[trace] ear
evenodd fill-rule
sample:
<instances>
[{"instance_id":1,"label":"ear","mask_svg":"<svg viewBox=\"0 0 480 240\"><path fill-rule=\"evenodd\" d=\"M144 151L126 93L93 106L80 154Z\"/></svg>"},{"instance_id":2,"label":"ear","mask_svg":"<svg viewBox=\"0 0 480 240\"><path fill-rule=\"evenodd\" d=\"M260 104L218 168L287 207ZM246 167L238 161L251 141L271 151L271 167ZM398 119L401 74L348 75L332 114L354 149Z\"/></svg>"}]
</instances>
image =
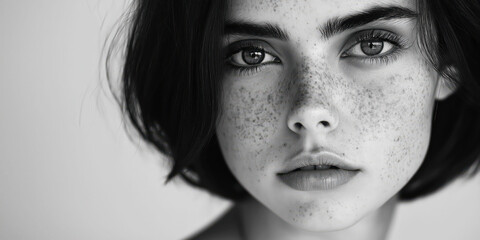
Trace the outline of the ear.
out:
<instances>
[{"instance_id":1,"label":"ear","mask_svg":"<svg viewBox=\"0 0 480 240\"><path fill-rule=\"evenodd\" d=\"M455 92L456 88L456 86L453 81L449 79L445 76L449 76L458 79L457 77L458 73L455 67L451 66L448 66L444 69L443 74L438 73L438 79L436 89L435 99L438 100L443 100L447 98L453 93Z\"/></svg>"}]
</instances>

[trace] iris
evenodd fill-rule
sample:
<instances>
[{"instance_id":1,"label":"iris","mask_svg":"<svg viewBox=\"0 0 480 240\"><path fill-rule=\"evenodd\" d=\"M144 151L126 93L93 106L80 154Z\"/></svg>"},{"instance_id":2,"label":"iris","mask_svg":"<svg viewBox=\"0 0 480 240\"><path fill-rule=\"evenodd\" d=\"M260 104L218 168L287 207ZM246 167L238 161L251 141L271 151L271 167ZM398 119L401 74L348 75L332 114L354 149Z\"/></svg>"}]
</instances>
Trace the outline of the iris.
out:
<instances>
[{"instance_id":1,"label":"iris","mask_svg":"<svg viewBox=\"0 0 480 240\"><path fill-rule=\"evenodd\" d=\"M371 56L379 54L383 49L384 46L383 41L375 40L370 40L366 41L362 41L360 46L363 53L367 55L367 56Z\"/></svg>"},{"instance_id":2,"label":"iris","mask_svg":"<svg viewBox=\"0 0 480 240\"><path fill-rule=\"evenodd\" d=\"M256 48L250 47L252 48L250 48L243 50L242 55L242 60L246 63L250 65L255 65L259 64L263 61L265 57L265 53L263 50Z\"/></svg>"}]
</instances>

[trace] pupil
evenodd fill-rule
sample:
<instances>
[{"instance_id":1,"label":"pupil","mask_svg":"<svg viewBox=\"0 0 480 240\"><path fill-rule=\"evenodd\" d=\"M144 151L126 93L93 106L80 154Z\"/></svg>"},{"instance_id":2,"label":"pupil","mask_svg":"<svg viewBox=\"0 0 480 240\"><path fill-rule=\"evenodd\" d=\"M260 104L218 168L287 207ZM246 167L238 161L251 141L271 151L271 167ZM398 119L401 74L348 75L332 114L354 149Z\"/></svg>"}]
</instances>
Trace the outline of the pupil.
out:
<instances>
[{"instance_id":1,"label":"pupil","mask_svg":"<svg viewBox=\"0 0 480 240\"><path fill-rule=\"evenodd\" d=\"M382 50L384 45L383 42L384 41L378 41L374 40L372 41L362 41L361 44L361 49L363 53L369 56L375 55L379 54Z\"/></svg>"},{"instance_id":2,"label":"pupil","mask_svg":"<svg viewBox=\"0 0 480 240\"><path fill-rule=\"evenodd\" d=\"M243 51L242 56L243 61L248 64L250 65L254 65L259 64L262 62L265 57L265 54L263 50L259 49L248 49Z\"/></svg>"}]
</instances>

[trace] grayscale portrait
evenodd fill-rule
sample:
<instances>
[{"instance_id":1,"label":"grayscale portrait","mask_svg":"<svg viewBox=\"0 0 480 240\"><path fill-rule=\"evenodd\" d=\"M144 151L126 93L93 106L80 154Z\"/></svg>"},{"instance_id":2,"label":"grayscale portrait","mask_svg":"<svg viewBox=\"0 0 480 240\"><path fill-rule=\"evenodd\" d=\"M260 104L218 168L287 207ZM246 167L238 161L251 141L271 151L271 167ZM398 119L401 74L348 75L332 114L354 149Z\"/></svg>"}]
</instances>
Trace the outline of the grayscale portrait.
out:
<instances>
[{"instance_id":1,"label":"grayscale portrait","mask_svg":"<svg viewBox=\"0 0 480 240\"><path fill-rule=\"evenodd\" d=\"M101 1L88 0L75 3L60 1L27 1L23 4L12 1L1 2L4 56L2 68L5 113L2 156L0 206L0 239L138 239L319 240L480 239L480 179L477 175L480 158L480 2L475 0L162 0ZM26 27L31 34L18 30Z\"/></svg>"}]
</instances>

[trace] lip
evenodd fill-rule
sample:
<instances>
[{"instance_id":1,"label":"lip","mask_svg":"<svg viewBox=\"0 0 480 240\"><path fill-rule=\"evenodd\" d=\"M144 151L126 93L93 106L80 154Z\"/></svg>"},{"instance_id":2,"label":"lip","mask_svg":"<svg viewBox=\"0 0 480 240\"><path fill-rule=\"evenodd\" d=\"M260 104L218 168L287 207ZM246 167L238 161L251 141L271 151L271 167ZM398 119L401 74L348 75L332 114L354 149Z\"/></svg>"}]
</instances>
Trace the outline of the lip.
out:
<instances>
[{"instance_id":1,"label":"lip","mask_svg":"<svg viewBox=\"0 0 480 240\"><path fill-rule=\"evenodd\" d=\"M319 165L329 165L334 166L340 169L352 171L361 170L360 167L356 166L353 164L348 162L336 154L329 152L324 151L316 154L306 153L301 153L289 160L286 164L285 168L278 173L279 175L288 173L300 168L308 166Z\"/></svg>"},{"instance_id":2,"label":"lip","mask_svg":"<svg viewBox=\"0 0 480 240\"><path fill-rule=\"evenodd\" d=\"M334 153L326 152L322 152L317 154L302 153L291 159L283 170L277 174L281 181L292 188L297 190L304 191L327 190L332 189L347 183L361 171L360 168L346 161ZM336 167L335 169L309 170L297 170L300 168L314 165L330 165Z\"/></svg>"}]
</instances>

